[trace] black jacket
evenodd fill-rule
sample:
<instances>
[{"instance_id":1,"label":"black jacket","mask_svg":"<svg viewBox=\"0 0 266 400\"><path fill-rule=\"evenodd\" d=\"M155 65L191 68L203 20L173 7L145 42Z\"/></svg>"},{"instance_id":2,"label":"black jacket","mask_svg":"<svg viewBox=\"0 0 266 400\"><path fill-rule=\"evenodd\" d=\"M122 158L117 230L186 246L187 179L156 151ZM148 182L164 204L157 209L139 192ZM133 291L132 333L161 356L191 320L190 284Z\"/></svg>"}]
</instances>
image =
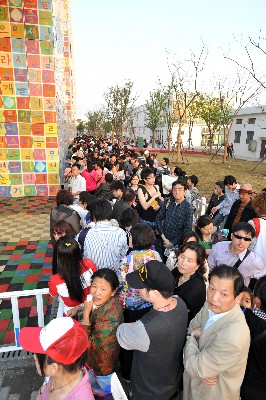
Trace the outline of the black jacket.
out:
<instances>
[{"instance_id":1,"label":"black jacket","mask_svg":"<svg viewBox=\"0 0 266 400\"><path fill-rule=\"evenodd\" d=\"M229 234L230 236L231 232L234 220L238 212L241 202L240 198L234 202L232 206L224 227L225 229L229 229ZM252 219L258 216L253 208L251 200L246 206L243 211L241 216L239 222L247 222ZM231 239L232 238L228 239L231 240Z\"/></svg>"}]
</instances>

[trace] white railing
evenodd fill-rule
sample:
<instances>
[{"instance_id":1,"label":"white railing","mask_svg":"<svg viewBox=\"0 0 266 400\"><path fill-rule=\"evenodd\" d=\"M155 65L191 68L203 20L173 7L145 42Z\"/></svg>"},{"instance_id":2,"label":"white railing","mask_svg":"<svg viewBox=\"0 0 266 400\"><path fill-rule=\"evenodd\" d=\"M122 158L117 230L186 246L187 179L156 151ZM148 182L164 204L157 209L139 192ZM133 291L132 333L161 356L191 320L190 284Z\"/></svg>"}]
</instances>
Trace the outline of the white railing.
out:
<instances>
[{"instance_id":1,"label":"white railing","mask_svg":"<svg viewBox=\"0 0 266 400\"><path fill-rule=\"evenodd\" d=\"M200 216L205 214L208 206L208 204L205 197L201 197L201 199L197 199L196 202L196 209L195 214L196 218L199 218Z\"/></svg>"},{"instance_id":2,"label":"white railing","mask_svg":"<svg viewBox=\"0 0 266 400\"><path fill-rule=\"evenodd\" d=\"M8 351L13 351L21 349L18 338L20 331L20 322L18 302L18 298L23 297L32 296L36 296L37 306L38 322L38 326L43 327L44 325L44 320L43 299L43 295L49 294L49 288L43 288L45 289L40 289L17 291L0 293L0 299L9 299L11 300L13 320L14 327L15 345L0 346L0 353Z\"/></svg>"}]
</instances>

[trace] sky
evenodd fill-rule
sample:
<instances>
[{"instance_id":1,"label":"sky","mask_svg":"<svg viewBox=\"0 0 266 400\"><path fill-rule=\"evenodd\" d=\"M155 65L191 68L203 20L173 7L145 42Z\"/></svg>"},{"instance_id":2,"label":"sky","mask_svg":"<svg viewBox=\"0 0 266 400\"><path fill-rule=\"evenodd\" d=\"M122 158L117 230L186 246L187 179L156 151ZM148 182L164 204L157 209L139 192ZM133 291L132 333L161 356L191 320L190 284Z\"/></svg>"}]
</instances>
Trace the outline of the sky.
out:
<instances>
[{"instance_id":1,"label":"sky","mask_svg":"<svg viewBox=\"0 0 266 400\"><path fill-rule=\"evenodd\" d=\"M137 105L144 104L149 97L149 93L158 87L158 79L165 85L171 80L167 64L167 52L171 63L175 60L188 60L192 51L196 56L200 54L203 44L208 53L204 68L200 78L203 90L209 91L217 75L230 79L235 68L233 63L224 59L223 54L229 55L244 64L248 62L242 46L248 42L248 37L257 38L261 29L266 38L266 0L105 0L72 0L71 10L76 93L77 117L84 118L87 112L101 107L104 103L104 94L111 86L122 85L130 79L134 84L134 92L138 97ZM266 56L255 49L252 54L256 67L262 69L265 64Z\"/></svg>"}]
</instances>

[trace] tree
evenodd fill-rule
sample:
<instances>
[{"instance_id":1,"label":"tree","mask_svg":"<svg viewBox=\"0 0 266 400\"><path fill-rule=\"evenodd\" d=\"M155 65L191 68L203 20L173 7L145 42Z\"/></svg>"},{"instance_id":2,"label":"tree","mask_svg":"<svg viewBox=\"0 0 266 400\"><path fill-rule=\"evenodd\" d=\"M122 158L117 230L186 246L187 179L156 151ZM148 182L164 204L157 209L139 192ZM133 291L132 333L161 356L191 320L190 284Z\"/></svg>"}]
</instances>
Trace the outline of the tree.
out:
<instances>
[{"instance_id":1,"label":"tree","mask_svg":"<svg viewBox=\"0 0 266 400\"><path fill-rule=\"evenodd\" d=\"M150 93L150 97L148 101L146 101L146 115L147 123L144 125L147 127L152 131L152 146L154 149L155 145L155 131L158 127L162 127L164 125L165 121L164 114L166 107L167 101L166 103L166 98L164 92L159 89L156 90Z\"/></svg>"},{"instance_id":2,"label":"tree","mask_svg":"<svg viewBox=\"0 0 266 400\"><path fill-rule=\"evenodd\" d=\"M78 133L78 134L82 134L84 132L85 128L86 127L84 122L82 121L80 121L76 128L76 129Z\"/></svg>"},{"instance_id":3,"label":"tree","mask_svg":"<svg viewBox=\"0 0 266 400\"><path fill-rule=\"evenodd\" d=\"M117 85L112 87L108 88L108 91L104 94L104 98L107 104L107 110L113 129L116 133L116 134L120 133L120 138L122 141L123 135L123 130L127 120L132 110L137 99L137 96L133 96L132 91L133 86L133 82L129 81L122 86Z\"/></svg>"},{"instance_id":4,"label":"tree","mask_svg":"<svg viewBox=\"0 0 266 400\"><path fill-rule=\"evenodd\" d=\"M212 151L213 137L215 132L217 131L221 123L221 117L222 119L221 110L221 106L220 99L210 94L199 94L199 95L196 101L196 105L199 117L204 121L208 128L209 132L209 138L210 154Z\"/></svg>"},{"instance_id":5,"label":"tree","mask_svg":"<svg viewBox=\"0 0 266 400\"><path fill-rule=\"evenodd\" d=\"M96 131L97 131L101 130L103 121L103 114L102 110L96 110L92 111L88 111L88 114L87 112L86 116L88 119L87 123L88 131L94 135L95 135Z\"/></svg>"},{"instance_id":6,"label":"tree","mask_svg":"<svg viewBox=\"0 0 266 400\"><path fill-rule=\"evenodd\" d=\"M188 111L198 96L199 74L203 69L207 55L204 44L198 57L192 52L191 52L189 60L173 62L170 68L168 59L168 66L171 76L171 81L166 90L169 97L168 103L171 108L172 105L172 110L167 110L168 117L167 118L172 125L174 122L178 124L178 130L176 143L177 153L177 160L178 162L181 152L181 136L182 128L187 119ZM168 137L168 148L170 141Z\"/></svg>"}]
</instances>

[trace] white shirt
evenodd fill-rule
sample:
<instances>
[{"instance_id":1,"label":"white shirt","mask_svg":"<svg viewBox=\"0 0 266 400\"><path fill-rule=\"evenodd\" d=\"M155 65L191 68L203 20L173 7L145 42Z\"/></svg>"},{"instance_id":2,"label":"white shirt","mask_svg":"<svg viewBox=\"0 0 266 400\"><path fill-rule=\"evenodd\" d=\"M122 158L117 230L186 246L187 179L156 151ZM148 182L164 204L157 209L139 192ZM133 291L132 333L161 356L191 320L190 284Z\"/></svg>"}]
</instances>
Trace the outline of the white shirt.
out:
<instances>
[{"instance_id":1,"label":"white shirt","mask_svg":"<svg viewBox=\"0 0 266 400\"><path fill-rule=\"evenodd\" d=\"M72 193L80 192L82 191L86 191L86 181L84 177L83 178L80 174L76 177L73 177L70 182L69 185L69 186L72 190ZM74 196L77 198L78 196L79 195Z\"/></svg>"},{"instance_id":2,"label":"white shirt","mask_svg":"<svg viewBox=\"0 0 266 400\"><path fill-rule=\"evenodd\" d=\"M204 327L203 331L207 330L212 324L216 322L221 318L223 317L231 311L232 310L222 313L216 314L209 309L208 310L209 314L209 318Z\"/></svg>"}]
</instances>

